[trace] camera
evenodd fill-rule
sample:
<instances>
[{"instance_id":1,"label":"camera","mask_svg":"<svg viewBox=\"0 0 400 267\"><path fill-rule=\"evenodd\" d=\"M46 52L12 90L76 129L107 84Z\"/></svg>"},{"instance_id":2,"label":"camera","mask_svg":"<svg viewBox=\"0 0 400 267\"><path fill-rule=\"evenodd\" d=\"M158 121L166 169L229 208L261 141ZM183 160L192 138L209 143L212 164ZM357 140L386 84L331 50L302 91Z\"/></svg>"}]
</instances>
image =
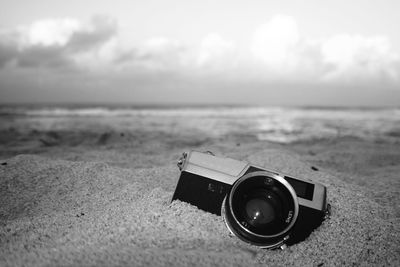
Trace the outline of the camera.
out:
<instances>
[{"instance_id":1,"label":"camera","mask_svg":"<svg viewBox=\"0 0 400 267\"><path fill-rule=\"evenodd\" d=\"M218 157L210 152L191 151L182 155L178 162L178 166L181 172L171 201L180 200L194 205L203 210L223 217L227 227L232 234L244 241L262 248L283 248L288 245L292 245L306 239L310 233L320 225L329 213L329 206L327 202L327 191L324 185L307 180L293 177L271 170L252 165L246 162L224 157Z\"/></svg>"}]
</instances>

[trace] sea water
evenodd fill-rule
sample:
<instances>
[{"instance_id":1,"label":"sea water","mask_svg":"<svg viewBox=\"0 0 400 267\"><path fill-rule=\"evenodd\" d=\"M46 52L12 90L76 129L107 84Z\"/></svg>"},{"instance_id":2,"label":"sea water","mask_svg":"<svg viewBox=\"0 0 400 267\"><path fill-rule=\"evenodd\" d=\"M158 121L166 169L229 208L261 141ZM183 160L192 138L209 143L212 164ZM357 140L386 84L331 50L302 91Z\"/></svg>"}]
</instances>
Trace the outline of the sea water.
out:
<instances>
[{"instance_id":1,"label":"sea water","mask_svg":"<svg viewBox=\"0 0 400 267\"><path fill-rule=\"evenodd\" d=\"M350 108L286 107L244 106L146 106L104 105L6 105L0 106L0 131L15 130L20 131L35 130L39 131L62 130L90 131L94 129L102 131L112 130L133 131L179 133L186 131L196 132L200 135L215 137L222 137L234 134L253 136L259 140L283 143L350 136L370 140L400 140L400 108Z\"/></svg>"}]
</instances>

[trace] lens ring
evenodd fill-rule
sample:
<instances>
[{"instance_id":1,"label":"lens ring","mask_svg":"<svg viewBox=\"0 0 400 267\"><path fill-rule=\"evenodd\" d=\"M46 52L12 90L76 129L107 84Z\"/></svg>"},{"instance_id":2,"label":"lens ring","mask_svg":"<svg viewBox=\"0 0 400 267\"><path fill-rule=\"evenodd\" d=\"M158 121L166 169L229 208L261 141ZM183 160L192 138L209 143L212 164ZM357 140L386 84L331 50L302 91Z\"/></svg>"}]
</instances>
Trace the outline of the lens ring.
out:
<instances>
[{"instance_id":1,"label":"lens ring","mask_svg":"<svg viewBox=\"0 0 400 267\"><path fill-rule=\"evenodd\" d=\"M225 197L222 204L221 210L221 214L223 218L223 220L227 228L232 235L237 237L245 242L249 243L263 249L271 249L279 247L290 237L288 235L284 235L283 237L278 238L274 238L268 239L268 241L264 240L260 242L255 241L253 240L247 239L243 236L240 235L234 228L229 221L227 213L228 209L226 208L227 200L228 202L227 197Z\"/></svg>"},{"instance_id":2,"label":"lens ring","mask_svg":"<svg viewBox=\"0 0 400 267\"><path fill-rule=\"evenodd\" d=\"M275 238L283 235L289 231L293 226L296 221L298 214L299 207L298 202L297 196L294 190L290 184L282 177L275 174L264 171L259 171L255 172L252 172L245 175L236 181L233 186L229 194L228 204L229 206L229 211L231 216L234 220L236 225L238 225L241 229L245 231L249 234L256 237L261 238ZM237 189L242 183L250 178L255 177L261 177L271 178L281 184L286 188L290 195L292 199L294 211L292 217L290 218L290 222L284 229L279 232L275 234L259 234L252 231L244 226L240 222L233 209L233 197Z\"/></svg>"}]
</instances>

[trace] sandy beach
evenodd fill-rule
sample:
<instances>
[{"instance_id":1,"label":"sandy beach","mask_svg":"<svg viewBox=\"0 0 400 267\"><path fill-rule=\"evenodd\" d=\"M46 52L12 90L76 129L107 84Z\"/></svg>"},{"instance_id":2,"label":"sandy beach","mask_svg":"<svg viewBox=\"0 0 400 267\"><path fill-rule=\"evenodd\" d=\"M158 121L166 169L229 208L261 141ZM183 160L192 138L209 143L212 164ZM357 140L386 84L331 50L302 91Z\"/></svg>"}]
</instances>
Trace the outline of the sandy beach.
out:
<instances>
[{"instance_id":1,"label":"sandy beach","mask_svg":"<svg viewBox=\"0 0 400 267\"><path fill-rule=\"evenodd\" d=\"M133 130L119 128L107 123L100 127L92 127L93 120L69 118L76 127L70 130L60 127L36 127L13 118L5 120L0 135L0 266L289 266L400 266L400 137L392 130L391 138L371 140L345 135L282 143L265 140L243 133L205 135L192 127L183 128L177 121L170 129ZM176 161L182 152L190 150L213 151L216 155L227 156L321 183L327 186L329 202L332 208L332 215L304 241L282 250L263 250L247 244L230 235L221 217L210 214L186 203L177 201L170 203L179 175Z\"/></svg>"}]
</instances>

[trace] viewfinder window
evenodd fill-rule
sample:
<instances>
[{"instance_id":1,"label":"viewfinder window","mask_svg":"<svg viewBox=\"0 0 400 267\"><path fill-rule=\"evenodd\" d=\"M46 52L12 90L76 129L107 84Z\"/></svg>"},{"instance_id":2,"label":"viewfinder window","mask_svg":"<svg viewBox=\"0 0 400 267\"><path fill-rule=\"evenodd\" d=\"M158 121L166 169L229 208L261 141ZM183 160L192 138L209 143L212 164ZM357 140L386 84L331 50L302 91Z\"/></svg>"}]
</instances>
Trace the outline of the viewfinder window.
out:
<instances>
[{"instance_id":1,"label":"viewfinder window","mask_svg":"<svg viewBox=\"0 0 400 267\"><path fill-rule=\"evenodd\" d=\"M295 191L298 197L299 197L312 201L313 199L314 188L314 184L309 183L302 181L286 176L284 178L288 181Z\"/></svg>"}]
</instances>

